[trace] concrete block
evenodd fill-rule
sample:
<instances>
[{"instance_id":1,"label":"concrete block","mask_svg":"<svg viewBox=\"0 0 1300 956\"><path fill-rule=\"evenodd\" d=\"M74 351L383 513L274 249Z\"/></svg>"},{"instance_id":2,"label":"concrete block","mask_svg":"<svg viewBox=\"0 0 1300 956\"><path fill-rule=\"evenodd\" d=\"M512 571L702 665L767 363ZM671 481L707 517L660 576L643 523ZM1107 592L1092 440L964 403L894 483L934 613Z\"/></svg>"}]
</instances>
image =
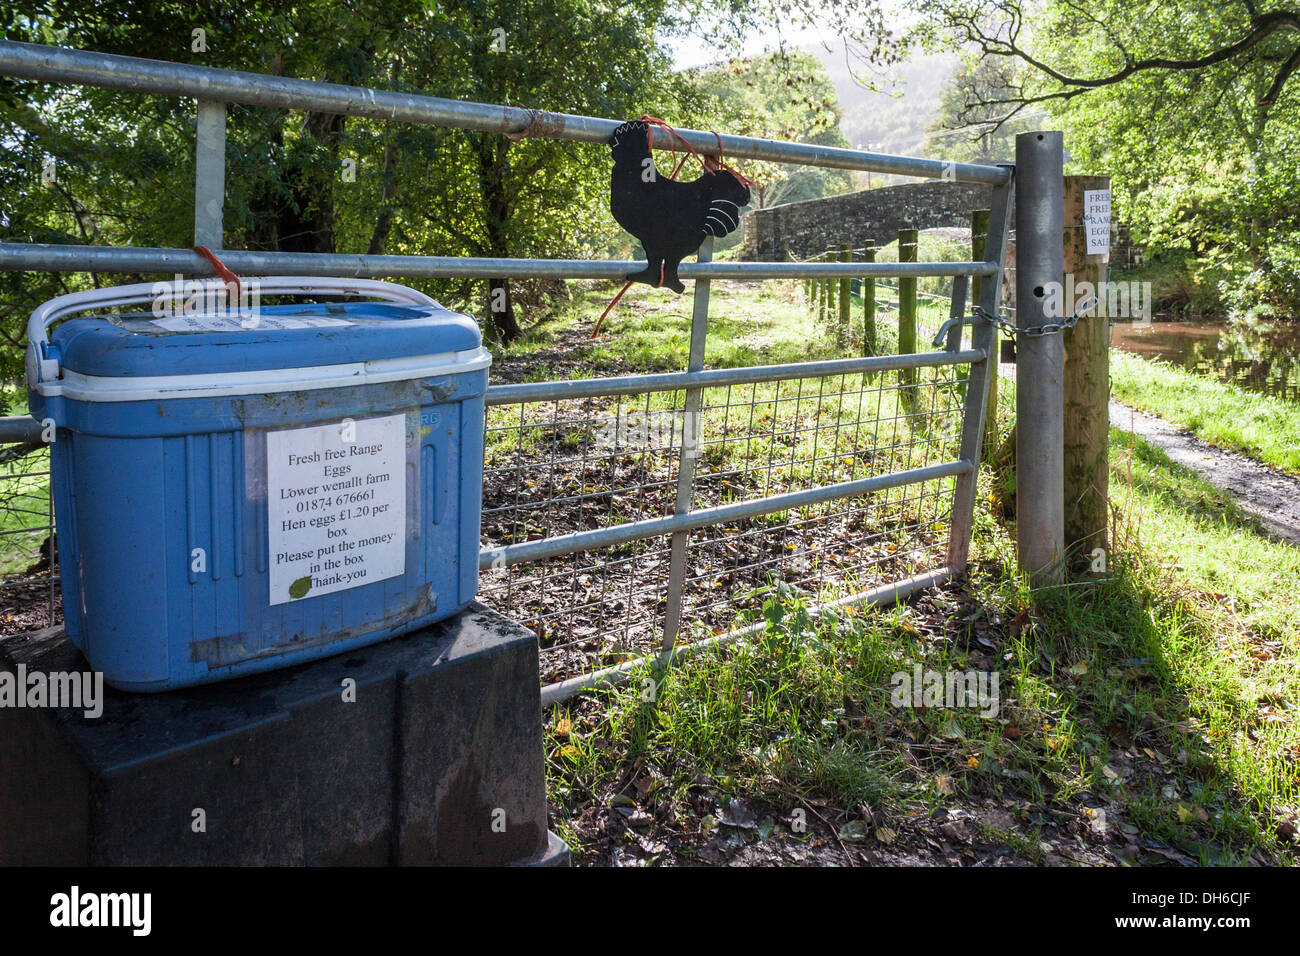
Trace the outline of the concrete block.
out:
<instances>
[{"instance_id":1,"label":"concrete block","mask_svg":"<svg viewBox=\"0 0 1300 956\"><path fill-rule=\"evenodd\" d=\"M0 865L489 865L566 863L568 849L547 831L536 636L477 603L460 615L403 637L294 668L158 695L131 695L104 688L104 713L94 719L77 710L0 707ZM53 673L89 670L86 662L58 628L0 640L0 670Z\"/></svg>"}]
</instances>

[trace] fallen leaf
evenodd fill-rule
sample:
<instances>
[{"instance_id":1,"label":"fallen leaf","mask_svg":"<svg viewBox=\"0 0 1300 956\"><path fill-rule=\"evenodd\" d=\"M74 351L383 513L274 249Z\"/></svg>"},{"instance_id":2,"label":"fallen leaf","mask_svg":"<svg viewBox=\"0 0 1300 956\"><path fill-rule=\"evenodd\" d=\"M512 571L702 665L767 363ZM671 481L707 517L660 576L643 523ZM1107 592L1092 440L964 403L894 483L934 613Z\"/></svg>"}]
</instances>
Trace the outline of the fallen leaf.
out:
<instances>
[{"instance_id":1,"label":"fallen leaf","mask_svg":"<svg viewBox=\"0 0 1300 956\"><path fill-rule=\"evenodd\" d=\"M718 813L718 818L724 825L746 829L756 829L758 825L757 817L746 802L734 797L729 800L727 809Z\"/></svg>"},{"instance_id":2,"label":"fallen leaf","mask_svg":"<svg viewBox=\"0 0 1300 956\"><path fill-rule=\"evenodd\" d=\"M858 819L848 821L838 832L839 838L845 842L850 843L857 843L862 842L867 838L868 834L867 827L864 821Z\"/></svg>"}]
</instances>

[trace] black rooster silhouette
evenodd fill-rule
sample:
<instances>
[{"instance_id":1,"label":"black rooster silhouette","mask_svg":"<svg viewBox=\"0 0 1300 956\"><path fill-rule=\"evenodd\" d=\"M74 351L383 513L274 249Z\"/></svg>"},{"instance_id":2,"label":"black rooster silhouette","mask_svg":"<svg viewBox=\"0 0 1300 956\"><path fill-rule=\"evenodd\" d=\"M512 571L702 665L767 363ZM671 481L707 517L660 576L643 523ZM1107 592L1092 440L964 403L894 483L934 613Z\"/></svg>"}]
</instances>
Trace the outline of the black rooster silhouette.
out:
<instances>
[{"instance_id":1,"label":"black rooster silhouette","mask_svg":"<svg viewBox=\"0 0 1300 956\"><path fill-rule=\"evenodd\" d=\"M643 243L648 259L647 269L626 275L627 280L668 287L681 294L685 289L676 272L681 259L697 250L707 236L724 237L739 225L740 209L750 202L750 189L726 169L709 169L699 179L684 183L659 175L653 164L647 122L637 120L623 123L611 134L610 145L614 163L611 180L611 211L617 223Z\"/></svg>"}]
</instances>

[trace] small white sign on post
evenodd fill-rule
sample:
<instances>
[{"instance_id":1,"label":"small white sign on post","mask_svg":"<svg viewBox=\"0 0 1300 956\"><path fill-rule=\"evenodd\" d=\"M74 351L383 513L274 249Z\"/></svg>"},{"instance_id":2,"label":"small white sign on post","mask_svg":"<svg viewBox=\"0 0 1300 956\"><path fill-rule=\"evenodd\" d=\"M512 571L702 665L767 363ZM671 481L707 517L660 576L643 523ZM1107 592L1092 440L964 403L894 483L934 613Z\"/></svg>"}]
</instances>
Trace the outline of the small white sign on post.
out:
<instances>
[{"instance_id":1,"label":"small white sign on post","mask_svg":"<svg viewBox=\"0 0 1300 956\"><path fill-rule=\"evenodd\" d=\"M276 605L365 585L405 573L406 480L406 415L398 415L271 432L266 435L270 605Z\"/></svg>"},{"instance_id":2,"label":"small white sign on post","mask_svg":"<svg viewBox=\"0 0 1300 956\"><path fill-rule=\"evenodd\" d=\"M1111 194L1108 188L1098 190L1083 190L1083 222L1086 238L1086 255L1105 254L1109 252L1110 242L1111 207Z\"/></svg>"}]
</instances>

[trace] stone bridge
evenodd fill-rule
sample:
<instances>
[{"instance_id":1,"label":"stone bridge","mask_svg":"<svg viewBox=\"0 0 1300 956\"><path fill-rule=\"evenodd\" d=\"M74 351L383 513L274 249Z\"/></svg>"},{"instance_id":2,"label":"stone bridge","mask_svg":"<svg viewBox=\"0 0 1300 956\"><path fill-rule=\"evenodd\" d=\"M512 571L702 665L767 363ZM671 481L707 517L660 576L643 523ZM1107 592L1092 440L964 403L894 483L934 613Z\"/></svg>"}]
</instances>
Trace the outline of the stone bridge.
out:
<instances>
[{"instance_id":1,"label":"stone bridge","mask_svg":"<svg viewBox=\"0 0 1300 956\"><path fill-rule=\"evenodd\" d=\"M869 239L879 246L896 240L899 229L910 228L969 227L972 210L989 208L992 188L984 184L934 181L884 187L751 211L744 219L744 259L763 261L778 261L792 257L804 259L845 243L859 248Z\"/></svg>"}]
</instances>

